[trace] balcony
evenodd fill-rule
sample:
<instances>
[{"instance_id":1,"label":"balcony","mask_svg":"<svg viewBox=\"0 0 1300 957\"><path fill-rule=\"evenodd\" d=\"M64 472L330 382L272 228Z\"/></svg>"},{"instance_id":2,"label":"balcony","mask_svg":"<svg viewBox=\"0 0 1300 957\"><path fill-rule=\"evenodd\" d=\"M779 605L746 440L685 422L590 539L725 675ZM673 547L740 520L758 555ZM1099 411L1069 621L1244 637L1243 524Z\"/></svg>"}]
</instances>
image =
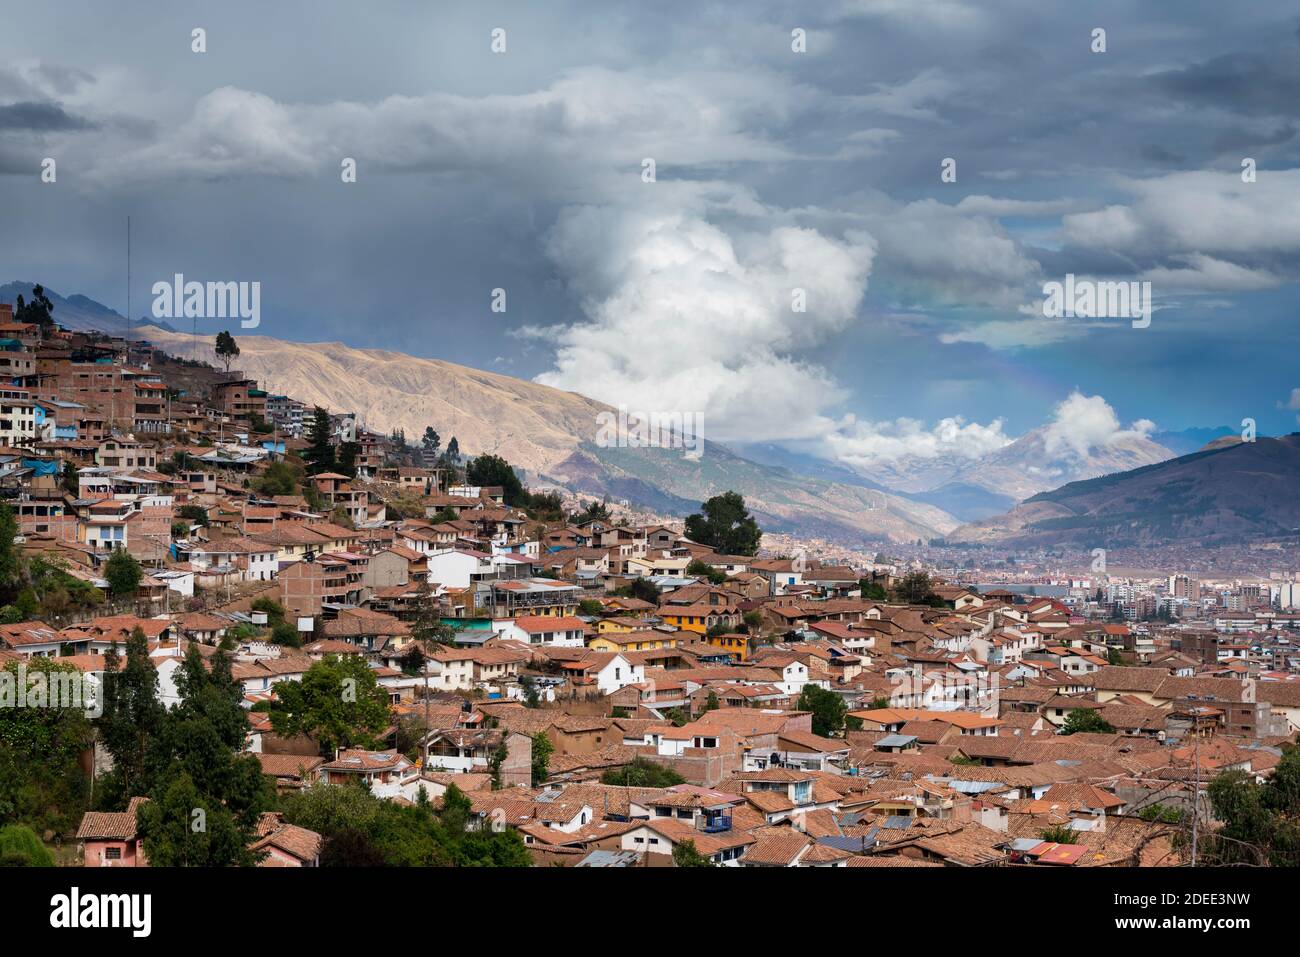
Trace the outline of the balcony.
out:
<instances>
[{"instance_id":1,"label":"balcony","mask_svg":"<svg viewBox=\"0 0 1300 957\"><path fill-rule=\"evenodd\" d=\"M705 817L700 825L699 830L705 833L716 833L730 831L732 828L732 817L728 815L717 815L710 817Z\"/></svg>"}]
</instances>

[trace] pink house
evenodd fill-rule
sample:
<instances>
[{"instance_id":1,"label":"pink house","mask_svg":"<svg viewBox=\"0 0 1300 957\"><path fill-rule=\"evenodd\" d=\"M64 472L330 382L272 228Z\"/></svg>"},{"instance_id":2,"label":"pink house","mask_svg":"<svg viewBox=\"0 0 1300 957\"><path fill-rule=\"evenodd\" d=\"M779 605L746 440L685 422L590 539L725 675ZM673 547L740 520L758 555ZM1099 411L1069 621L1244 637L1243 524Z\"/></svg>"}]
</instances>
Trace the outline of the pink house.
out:
<instances>
[{"instance_id":1,"label":"pink house","mask_svg":"<svg viewBox=\"0 0 1300 957\"><path fill-rule=\"evenodd\" d=\"M133 797L126 812L88 812L84 815L76 837L82 844L85 867L128 867L147 866L142 839L137 835L136 810L147 798Z\"/></svg>"}]
</instances>

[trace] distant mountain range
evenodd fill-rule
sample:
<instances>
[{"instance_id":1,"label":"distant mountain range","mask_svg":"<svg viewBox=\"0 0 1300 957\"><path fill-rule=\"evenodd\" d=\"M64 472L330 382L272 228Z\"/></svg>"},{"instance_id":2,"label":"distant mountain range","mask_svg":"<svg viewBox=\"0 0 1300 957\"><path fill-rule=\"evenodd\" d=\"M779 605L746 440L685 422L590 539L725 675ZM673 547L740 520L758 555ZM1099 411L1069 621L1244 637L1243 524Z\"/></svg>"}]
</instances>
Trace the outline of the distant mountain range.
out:
<instances>
[{"instance_id":1,"label":"distant mountain range","mask_svg":"<svg viewBox=\"0 0 1300 957\"><path fill-rule=\"evenodd\" d=\"M1030 498L1003 515L964 525L946 536L949 542L981 543L1012 547L1069 545L1108 548L1164 544L1205 545L1240 544L1298 537L1300 528L1300 432L1282 437L1243 442L1238 438L1218 438L1207 448L1169 461L1085 481L1074 482Z\"/></svg>"},{"instance_id":2,"label":"distant mountain range","mask_svg":"<svg viewBox=\"0 0 1300 957\"><path fill-rule=\"evenodd\" d=\"M68 329L78 331L98 331L119 336L125 334L125 318L118 312L94 300L80 294L64 297L46 287L45 293L53 305L53 317L57 323ZM10 282L0 287L0 303L15 304L17 296L21 294L25 301L32 301L34 282ZM171 329L167 324L149 320L154 326Z\"/></svg>"},{"instance_id":3,"label":"distant mountain range","mask_svg":"<svg viewBox=\"0 0 1300 957\"><path fill-rule=\"evenodd\" d=\"M1031 430L1003 447L978 458L950 455L926 458L913 456L871 467L871 476L887 487L912 495L970 521L1002 513L1031 495L1071 482L1149 465L1172 458L1177 454L1155 440L1134 434L1121 434L1108 443L1094 446L1082 455L1070 449L1051 449L1048 427L1044 426Z\"/></svg>"},{"instance_id":4,"label":"distant mountain range","mask_svg":"<svg viewBox=\"0 0 1300 957\"><path fill-rule=\"evenodd\" d=\"M1019 516L1038 516L1045 506L1038 494L1063 484L1149 466L1233 432L1228 427L1160 433L1149 437L1127 434L1082 456L1072 453L1048 454L1047 427L1032 430L999 450L977 459L959 457L909 458L860 470L771 444L705 445L704 455L696 462L669 448L602 448L595 443L598 414L613 410L581 395L494 373L390 351L354 348L338 343L307 343L240 335L238 366L268 389L337 411L355 412L367 427L386 433L401 428L413 442L432 424L446 442L455 435L466 455L496 451L525 472L529 480L641 506L665 514L686 515L709 496L731 489L742 493L765 529L806 537L821 537L851 546L962 535L969 541L1027 527ZM68 328L122 335L127 323L118 312L82 295L64 297L48 289L56 321ZM172 354L217 363L210 335L198 341L164 323L141 318L135 328ZM0 303L31 296L32 283L14 281L0 287Z\"/></svg>"},{"instance_id":5,"label":"distant mountain range","mask_svg":"<svg viewBox=\"0 0 1300 957\"><path fill-rule=\"evenodd\" d=\"M707 497L730 489L741 492L764 528L806 537L818 536L850 545L935 538L958 526L960 520L936 507L893 494L751 461L723 446L707 441L699 462L687 459L681 450L658 448L604 448L596 445L597 415L614 409L585 397L512 377L390 351L354 348L338 343L301 343L259 336L236 335L241 352L236 365L268 389L339 412L355 412L367 427L385 434L401 428L415 442L429 425L438 430L444 444L454 435L465 454L495 452L526 472L528 479L646 507L665 514L688 515ZM195 342L191 336L154 327L147 337L169 353L216 363L211 337Z\"/></svg>"}]
</instances>

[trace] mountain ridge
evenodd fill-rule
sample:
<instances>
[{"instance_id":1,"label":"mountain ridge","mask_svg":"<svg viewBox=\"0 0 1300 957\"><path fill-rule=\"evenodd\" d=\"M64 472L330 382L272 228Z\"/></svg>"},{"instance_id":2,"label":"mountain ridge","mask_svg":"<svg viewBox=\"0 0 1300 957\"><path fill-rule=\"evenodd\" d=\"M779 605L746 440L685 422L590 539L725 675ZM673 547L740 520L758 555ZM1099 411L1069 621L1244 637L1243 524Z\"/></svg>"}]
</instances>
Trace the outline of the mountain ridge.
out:
<instances>
[{"instance_id":1,"label":"mountain ridge","mask_svg":"<svg viewBox=\"0 0 1300 957\"><path fill-rule=\"evenodd\" d=\"M1300 524L1300 432L1285 436L1219 444L1164 462L1068 484L1031 497L1003 515L963 525L945 537L949 543L986 544L1013 547L1068 545L1114 547L1136 545L1247 544L1297 535Z\"/></svg>"}]
</instances>

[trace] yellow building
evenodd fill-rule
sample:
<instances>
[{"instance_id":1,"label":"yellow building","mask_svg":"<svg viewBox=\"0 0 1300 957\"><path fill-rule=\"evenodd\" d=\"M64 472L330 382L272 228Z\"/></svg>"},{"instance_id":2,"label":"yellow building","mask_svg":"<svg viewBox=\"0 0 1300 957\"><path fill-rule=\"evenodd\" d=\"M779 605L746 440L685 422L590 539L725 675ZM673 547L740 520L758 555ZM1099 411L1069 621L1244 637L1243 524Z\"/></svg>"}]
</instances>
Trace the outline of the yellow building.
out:
<instances>
[{"instance_id":1,"label":"yellow building","mask_svg":"<svg viewBox=\"0 0 1300 957\"><path fill-rule=\"evenodd\" d=\"M705 637L705 643L725 651L735 656L737 660L744 661L749 657L751 636L742 634L722 634Z\"/></svg>"},{"instance_id":2,"label":"yellow building","mask_svg":"<svg viewBox=\"0 0 1300 957\"><path fill-rule=\"evenodd\" d=\"M625 632L611 632L600 634L589 640L588 647L604 652L644 651L676 648L683 643L683 639L693 640L695 636L651 630L641 630Z\"/></svg>"},{"instance_id":3,"label":"yellow building","mask_svg":"<svg viewBox=\"0 0 1300 957\"><path fill-rule=\"evenodd\" d=\"M665 623L683 630L692 631L702 635L706 633L712 628L720 624L729 629L736 627L740 622L741 616L736 606L716 605L701 602L692 605L660 607L660 616Z\"/></svg>"}]
</instances>

